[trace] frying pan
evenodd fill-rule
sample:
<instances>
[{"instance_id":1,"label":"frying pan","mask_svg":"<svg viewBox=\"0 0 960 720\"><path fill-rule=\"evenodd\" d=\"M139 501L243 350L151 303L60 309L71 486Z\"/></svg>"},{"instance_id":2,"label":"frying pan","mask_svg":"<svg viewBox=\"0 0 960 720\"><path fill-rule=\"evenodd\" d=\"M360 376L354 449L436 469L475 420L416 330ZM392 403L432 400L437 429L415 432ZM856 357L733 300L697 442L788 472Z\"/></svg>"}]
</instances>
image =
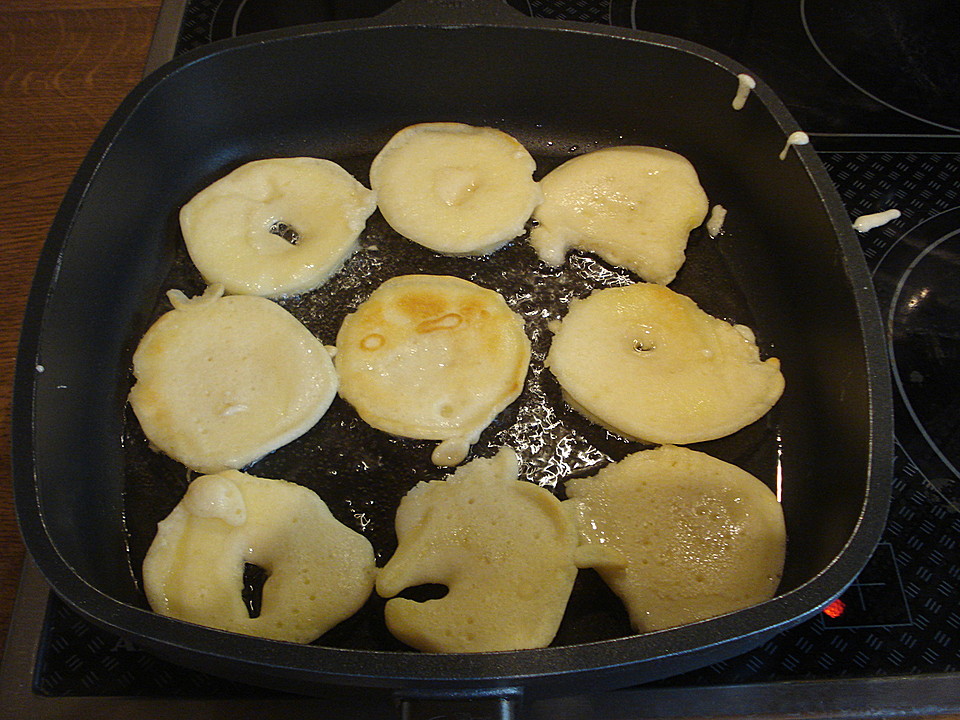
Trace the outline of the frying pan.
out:
<instances>
[{"instance_id":1,"label":"frying pan","mask_svg":"<svg viewBox=\"0 0 960 720\"><path fill-rule=\"evenodd\" d=\"M630 685L676 674L744 652L820 610L848 586L870 556L886 518L892 462L892 413L883 335L870 280L848 217L813 149L799 145L780 158L787 137L800 128L761 79L741 110L731 108L742 66L705 48L663 36L579 24L529 20L497 2L406 2L373 20L307 26L224 41L178 58L151 74L126 99L96 141L63 200L40 259L25 319L15 381L13 456L17 513L27 548L56 593L89 619L179 664L282 690L312 694L329 685L393 688L408 695L475 697L575 693ZM379 599L309 647L265 640L190 625L149 612L139 584L139 564L158 521L176 504L188 481L183 467L150 450L126 407L132 352L149 323L166 309L164 290L201 291L203 284L185 256L177 223L178 208L198 190L248 159L307 154L336 160L366 184L370 159L394 132L411 122L449 120L499 127L521 140L538 160L538 177L572 155L613 144L648 144L676 150L693 161L711 201L728 209L724 231L713 239L701 228L692 233L687 262L672 287L691 296L708 312L754 327L763 353L781 357L788 390L770 415L727 438L695 446L754 473L777 491L784 509L789 541L784 578L776 598L759 605L677 629L632 635L621 607L593 574L582 571L556 642L545 649L465 655L422 655L401 646L383 629ZM355 257L321 290L282 302L329 344L341 319L387 277L411 271L458 275L497 289L525 319L535 351L525 393L485 432L473 453L484 456L503 443L518 447L526 478L561 490L563 476L588 473L637 449L569 412L541 361L550 340L545 324L563 313L568 299L632 278L584 253L575 253L561 269L543 267L522 238L486 259L438 257L398 236L375 213ZM394 439L366 427L339 399L315 429L250 468L253 474L290 479L314 488L342 521L368 534L383 563L394 549L392 515L401 496L418 481L444 475L427 461L432 443Z\"/></svg>"}]
</instances>

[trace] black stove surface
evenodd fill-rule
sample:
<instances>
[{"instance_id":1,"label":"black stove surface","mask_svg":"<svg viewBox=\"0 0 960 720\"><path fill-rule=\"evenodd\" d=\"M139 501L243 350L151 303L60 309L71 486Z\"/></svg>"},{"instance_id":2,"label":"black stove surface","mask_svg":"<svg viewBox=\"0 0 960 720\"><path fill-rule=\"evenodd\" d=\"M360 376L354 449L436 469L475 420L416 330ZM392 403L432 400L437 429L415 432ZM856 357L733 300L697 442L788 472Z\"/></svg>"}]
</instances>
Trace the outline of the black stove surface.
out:
<instances>
[{"instance_id":1,"label":"black stove surface","mask_svg":"<svg viewBox=\"0 0 960 720\"><path fill-rule=\"evenodd\" d=\"M869 0L735 0L713 3L684 0L662 3L640 0L611 0L611 19L613 24L672 35L699 42L737 60L768 81L807 132L910 133L960 133L960 33L960 5L952 0L890 0L880 3Z\"/></svg>"},{"instance_id":2,"label":"black stove surface","mask_svg":"<svg viewBox=\"0 0 960 720\"><path fill-rule=\"evenodd\" d=\"M772 87L810 135L852 218L896 208L901 217L859 235L887 325L896 408L896 466L889 520L877 551L855 583L820 615L785 632L748 654L637 690L607 694L611 698L542 708L543 717L633 717L628 708L641 708L648 717L731 715L757 711L780 717L790 712L787 688L802 687L794 707L809 709L814 702L840 716L843 692L851 703L862 693L881 707L907 714L932 702L942 711L960 711L960 435L960 169L960 4L953 0L900 0L876 4L861 0L729 0L722 3L691 0L509 0L519 10L538 17L619 25L671 34L715 48L747 66ZM32 693L42 698L273 698L276 694L167 664L89 624L54 596L49 596L32 673ZM371 16L392 2L372 0L185 0L172 55L236 34L308 22ZM764 688L776 688L776 697L764 706Z\"/></svg>"}]
</instances>

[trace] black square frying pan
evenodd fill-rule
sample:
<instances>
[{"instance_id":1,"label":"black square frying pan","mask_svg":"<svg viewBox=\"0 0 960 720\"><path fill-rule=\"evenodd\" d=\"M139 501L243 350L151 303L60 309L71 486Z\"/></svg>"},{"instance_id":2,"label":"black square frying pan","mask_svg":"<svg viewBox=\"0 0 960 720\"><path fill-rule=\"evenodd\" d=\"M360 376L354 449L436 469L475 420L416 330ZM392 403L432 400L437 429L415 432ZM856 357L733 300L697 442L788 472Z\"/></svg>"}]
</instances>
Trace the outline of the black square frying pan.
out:
<instances>
[{"instance_id":1,"label":"black square frying pan","mask_svg":"<svg viewBox=\"0 0 960 720\"><path fill-rule=\"evenodd\" d=\"M13 452L16 506L27 548L54 590L89 619L177 663L302 694L333 684L459 694L491 691L565 694L634 684L687 671L743 652L819 611L851 583L870 555L884 525L892 470L892 414L884 336L867 270L851 222L815 153L809 146L783 147L798 126L760 77L742 109L731 107L745 68L705 48L663 36L580 24L530 20L493 0L468 2L406 2L374 20L306 26L227 40L179 57L147 77L124 102L96 141L64 199L43 249L24 324L15 385ZM538 161L538 177L574 154L619 143L663 146L690 158L711 201L728 209L723 232L713 239L701 227L691 235L687 262L672 285L710 313L752 326L764 353L780 357L787 385L783 398L767 417L727 438L696 447L751 471L779 492L787 521L788 551L782 588L769 602L683 627L641 635L632 634L617 603L595 576L582 572L557 640L547 649L468 655L424 655L402 647L385 632L378 600L310 646L276 642L198 627L151 613L140 588L138 568L158 522L180 498L187 481L183 467L149 449L126 405L133 349L152 320L166 309L164 291L174 286L194 295L204 286L185 254L177 223L178 209L198 190L248 159L308 155L337 160L366 185L370 160L394 132L411 123L440 120L498 127L522 141ZM526 478L561 488L564 475L586 474L639 448L588 424L564 406L549 373L538 372L550 339L545 324L572 298L631 277L580 252L559 269L545 268L522 237L487 258L442 258L396 235L376 212L361 239L361 249L329 283L310 294L280 301L329 345L341 320L385 278L412 271L459 275L500 291L526 321L535 353L526 391L485 433L473 451L480 456L507 442L518 448ZM251 467L251 473L297 481L316 490L342 521L367 533L383 563L396 545L391 521L399 498L418 481L444 475L428 463L430 444L387 437L366 427L339 398L317 428ZM549 409L558 423L540 422Z\"/></svg>"}]
</instances>

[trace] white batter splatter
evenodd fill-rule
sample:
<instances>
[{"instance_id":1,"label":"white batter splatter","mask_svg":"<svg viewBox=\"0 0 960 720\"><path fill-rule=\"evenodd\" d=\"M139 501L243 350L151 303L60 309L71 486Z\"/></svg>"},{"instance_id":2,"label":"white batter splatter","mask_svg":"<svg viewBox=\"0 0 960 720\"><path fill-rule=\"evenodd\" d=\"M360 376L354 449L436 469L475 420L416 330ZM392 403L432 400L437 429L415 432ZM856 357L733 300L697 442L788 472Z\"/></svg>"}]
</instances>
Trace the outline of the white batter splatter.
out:
<instances>
[{"instance_id":1,"label":"white batter splatter","mask_svg":"<svg viewBox=\"0 0 960 720\"><path fill-rule=\"evenodd\" d=\"M742 110L750 93L756 86L754 78L746 74L737 74L738 84L738 88L735 96L732 102L732 106L734 110Z\"/></svg>"},{"instance_id":2,"label":"white batter splatter","mask_svg":"<svg viewBox=\"0 0 960 720\"><path fill-rule=\"evenodd\" d=\"M722 230L727 211L722 205L716 204L712 209L709 217L706 223L706 230L711 238L715 238Z\"/></svg>"},{"instance_id":3,"label":"white batter splatter","mask_svg":"<svg viewBox=\"0 0 960 720\"><path fill-rule=\"evenodd\" d=\"M902 216L898 209L889 209L884 211L860 216L854 220L853 225L858 232L865 232L885 224Z\"/></svg>"},{"instance_id":4,"label":"white batter splatter","mask_svg":"<svg viewBox=\"0 0 960 720\"><path fill-rule=\"evenodd\" d=\"M780 160L784 160L792 146L801 145L805 145L809 143L809 137L804 131L795 131L789 136L779 156Z\"/></svg>"}]
</instances>

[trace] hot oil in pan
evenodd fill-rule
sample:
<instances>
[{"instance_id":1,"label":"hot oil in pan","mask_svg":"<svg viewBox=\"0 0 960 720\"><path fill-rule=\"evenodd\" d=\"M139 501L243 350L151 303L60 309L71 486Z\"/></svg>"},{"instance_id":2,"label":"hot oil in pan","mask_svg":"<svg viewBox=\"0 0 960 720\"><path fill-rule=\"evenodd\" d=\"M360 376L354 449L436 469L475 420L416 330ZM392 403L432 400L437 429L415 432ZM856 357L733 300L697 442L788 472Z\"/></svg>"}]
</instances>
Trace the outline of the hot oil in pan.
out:
<instances>
[{"instance_id":1,"label":"hot oil in pan","mask_svg":"<svg viewBox=\"0 0 960 720\"><path fill-rule=\"evenodd\" d=\"M492 456L500 446L509 445L520 454L522 478L550 488L563 499L563 479L592 474L604 465L645 447L618 437L585 420L563 402L559 386L543 365L551 337L547 323L562 318L569 300L587 295L596 288L627 285L637 280L629 272L608 265L588 254L573 252L559 269L545 266L522 236L490 256L471 258L440 256L397 235L376 211L369 220L358 250L328 282L313 292L279 301L326 344L333 345L341 322L388 277L418 273L455 275L500 292L510 307L523 317L532 347L531 363L522 395L485 430L470 456ZM322 420L303 436L245 469L252 474L295 482L316 491L339 520L371 540L381 567L395 551L394 513L403 495L419 481L441 479L452 471L432 465L430 455L437 442L394 438L365 424L345 401L337 397ZM128 406L124 436L125 468L124 519L132 572L139 583L143 558L156 531L156 526L180 500L192 475L181 464L151 450ZM670 288L693 297L707 312L756 327L746 299L725 262L720 242L698 227L690 236L686 262ZM554 645L594 641L631 634L624 608L592 570L581 571ZM692 446L736 464L768 481L775 475L777 444L776 406L768 416L727 438ZM374 595L363 610L318 640L317 645L377 650L403 650L383 625L383 601ZM177 259L163 285L196 296L205 286L178 239ZM372 155L335 159L365 185ZM536 156L539 177L570 156ZM165 297L158 299L155 317L170 308ZM762 353L764 348L763 332L757 332Z\"/></svg>"}]
</instances>

